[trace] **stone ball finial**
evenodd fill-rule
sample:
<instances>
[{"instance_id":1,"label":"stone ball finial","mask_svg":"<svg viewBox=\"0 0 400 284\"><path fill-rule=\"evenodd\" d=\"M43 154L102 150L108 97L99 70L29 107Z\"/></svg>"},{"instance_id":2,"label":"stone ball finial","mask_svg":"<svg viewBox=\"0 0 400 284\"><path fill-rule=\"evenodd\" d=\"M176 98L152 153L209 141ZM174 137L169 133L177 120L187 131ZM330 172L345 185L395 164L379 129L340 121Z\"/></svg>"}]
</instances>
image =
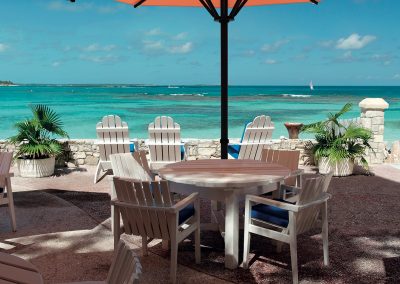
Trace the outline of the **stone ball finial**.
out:
<instances>
[{"instance_id":1,"label":"stone ball finial","mask_svg":"<svg viewBox=\"0 0 400 284\"><path fill-rule=\"evenodd\" d=\"M382 111L389 108L389 105L384 99L380 98L366 98L359 103L359 107L362 109L369 110L380 110Z\"/></svg>"}]
</instances>

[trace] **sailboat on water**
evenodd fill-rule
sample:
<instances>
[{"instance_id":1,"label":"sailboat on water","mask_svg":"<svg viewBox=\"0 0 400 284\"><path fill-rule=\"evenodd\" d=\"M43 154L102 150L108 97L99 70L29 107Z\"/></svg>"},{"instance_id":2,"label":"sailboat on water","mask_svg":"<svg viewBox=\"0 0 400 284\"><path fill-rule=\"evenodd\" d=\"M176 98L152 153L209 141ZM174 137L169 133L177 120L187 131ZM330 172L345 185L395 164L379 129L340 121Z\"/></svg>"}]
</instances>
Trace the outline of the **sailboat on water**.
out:
<instances>
[{"instance_id":1,"label":"sailboat on water","mask_svg":"<svg viewBox=\"0 0 400 284\"><path fill-rule=\"evenodd\" d=\"M314 91L314 88L313 81L310 81L309 86L311 91Z\"/></svg>"}]
</instances>

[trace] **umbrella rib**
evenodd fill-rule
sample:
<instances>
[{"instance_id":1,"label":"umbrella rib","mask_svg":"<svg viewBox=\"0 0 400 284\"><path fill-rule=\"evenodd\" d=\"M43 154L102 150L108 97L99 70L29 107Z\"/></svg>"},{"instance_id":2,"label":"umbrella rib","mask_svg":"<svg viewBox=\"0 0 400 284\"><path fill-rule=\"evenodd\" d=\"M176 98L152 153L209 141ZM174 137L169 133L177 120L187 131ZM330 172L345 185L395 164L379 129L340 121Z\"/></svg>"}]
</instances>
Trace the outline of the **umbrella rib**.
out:
<instances>
[{"instance_id":1,"label":"umbrella rib","mask_svg":"<svg viewBox=\"0 0 400 284\"><path fill-rule=\"evenodd\" d=\"M199 0L200 2L206 9L215 20L219 20L220 18L220 17L217 11L214 6L210 0Z\"/></svg>"},{"instance_id":2,"label":"umbrella rib","mask_svg":"<svg viewBox=\"0 0 400 284\"><path fill-rule=\"evenodd\" d=\"M234 20L235 16L237 15L247 2L249 0L237 0L229 15L229 19L232 20Z\"/></svg>"},{"instance_id":3,"label":"umbrella rib","mask_svg":"<svg viewBox=\"0 0 400 284\"><path fill-rule=\"evenodd\" d=\"M147 0L142 0L138 1L135 5L134 3L134 8L137 8L138 7L146 1Z\"/></svg>"}]
</instances>

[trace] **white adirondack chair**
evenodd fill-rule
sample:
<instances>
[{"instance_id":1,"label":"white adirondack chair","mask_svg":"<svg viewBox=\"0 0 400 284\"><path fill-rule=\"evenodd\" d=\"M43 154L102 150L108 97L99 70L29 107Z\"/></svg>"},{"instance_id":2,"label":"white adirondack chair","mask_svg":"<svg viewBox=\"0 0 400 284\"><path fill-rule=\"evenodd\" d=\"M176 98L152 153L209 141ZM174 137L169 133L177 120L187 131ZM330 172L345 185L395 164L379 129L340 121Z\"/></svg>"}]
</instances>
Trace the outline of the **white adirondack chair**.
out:
<instances>
[{"instance_id":1,"label":"white adirondack chair","mask_svg":"<svg viewBox=\"0 0 400 284\"><path fill-rule=\"evenodd\" d=\"M139 283L140 277L142 273L142 267L138 258L135 254L132 249L129 248L125 242L121 240L115 249L113 259L106 281L86 282L75 282L70 284L109 284L134 284Z\"/></svg>"},{"instance_id":2,"label":"white adirondack chair","mask_svg":"<svg viewBox=\"0 0 400 284\"><path fill-rule=\"evenodd\" d=\"M122 215L123 227L125 233L142 237L142 247L143 255L147 255L147 249L148 239L160 239L171 242L171 265L170 278L174 284L176 280L177 264L178 244L193 232L195 232L195 255L196 263L200 263L200 206L198 193L194 193L175 204L172 201L167 181L149 182L114 177L114 182L117 198L111 201L115 207L114 222L114 244L117 244L121 234L120 219Z\"/></svg>"},{"instance_id":3,"label":"white adirondack chair","mask_svg":"<svg viewBox=\"0 0 400 284\"><path fill-rule=\"evenodd\" d=\"M128 153L114 154L110 155L110 159L112 166L114 176L139 180L151 182L156 178L151 172L149 168L145 151L137 151L133 153ZM112 180L111 185L111 199L116 198L114 183ZM113 227L113 217L115 213L115 209L113 205L111 205L111 217L112 229Z\"/></svg>"},{"instance_id":4,"label":"white adirondack chair","mask_svg":"<svg viewBox=\"0 0 400 284\"><path fill-rule=\"evenodd\" d=\"M167 116L157 116L154 122L150 123L148 127L149 137L148 143L150 156L150 166L152 170L157 170L166 165L170 163L174 163L178 162L182 160L181 153L181 146L185 145L181 141L180 129L180 125L174 122L172 118Z\"/></svg>"},{"instance_id":5,"label":"white adirondack chair","mask_svg":"<svg viewBox=\"0 0 400 284\"><path fill-rule=\"evenodd\" d=\"M107 115L109 116L104 116L101 122L97 123L96 129L97 135L97 141L94 143L99 146L100 157L99 162L97 166L96 173L94 179L94 183L97 183L98 177L101 171L105 171L111 169L111 164L109 156L112 154L121 153L130 153L130 146L129 131L127 123L122 121L120 117L116 115Z\"/></svg>"},{"instance_id":6,"label":"white adirondack chair","mask_svg":"<svg viewBox=\"0 0 400 284\"><path fill-rule=\"evenodd\" d=\"M245 211L244 240L243 265L244 269L248 267L248 257L250 245L250 233L267 237L282 242L290 244L291 262L293 283L298 283L297 246L297 235L304 233L313 228L321 212L322 214L322 232L324 261L324 265L329 265L328 236L327 201L331 198L330 194L324 192L326 185L326 179L330 180L331 175L314 178L306 179L303 184L302 188L298 190L298 199L296 203L283 202L262 197L250 195L246 196Z\"/></svg>"},{"instance_id":7,"label":"white adirondack chair","mask_svg":"<svg viewBox=\"0 0 400 284\"><path fill-rule=\"evenodd\" d=\"M10 169L13 157L13 152L0 152L0 205L8 204L9 212L11 220L11 226L13 231L16 232L16 219L14 205L12 188L11 183L11 178L15 175L12 173L10 173Z\"/></svg>"},{"instance_id":8,"label":"white adirondack chair","mask_svg":"<svg viewBox=\"0 0 400 284\"><path fill-rule=\"evenodd\" d=\"M233 144L229 146L229 150L232 157L239 159L248 159L259 160L261 157L262 150L266 148L271 144L272 134L274 129L274 125L269 116L261 115L254 118L253 122L248 123L245 130L242 138L239 144Z\"/></svg>"}]
</instances>

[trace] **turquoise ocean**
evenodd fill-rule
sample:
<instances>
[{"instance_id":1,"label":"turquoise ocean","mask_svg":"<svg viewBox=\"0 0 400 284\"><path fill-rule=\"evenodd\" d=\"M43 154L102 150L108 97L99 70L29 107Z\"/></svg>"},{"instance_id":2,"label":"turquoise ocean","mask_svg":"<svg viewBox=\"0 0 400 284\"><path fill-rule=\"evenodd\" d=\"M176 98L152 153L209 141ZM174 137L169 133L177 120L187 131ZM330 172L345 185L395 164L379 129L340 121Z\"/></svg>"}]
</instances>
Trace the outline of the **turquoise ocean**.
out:
<instances>
[{"instance_id":1,"label":"turquoise ocean","mask_svg":"<svg viewBox=\"0 0 400 284\"><path fill-rule=\"evenodd\" d=\"M0 87L0 122L0 139L4 139L14 134L13 124L30 116L29 104L47 104L61 115L65 128L69 133L71 138L96 138L95 125L104 115L113 114L118 115L129 124L131 138L147 138L147 125L158 115L170 115L181 125L183 138L218 138L220 126L219 94L221 89L217 86L159 86L137 85L21 85ZM353 111L347 114L346 118L359 116L358 103L365 98L383 98L391 105L385 114L385 141L400 140L400 87L317 87L312 92L308 86L293 87L285 86L232 86L229 90L229 137L240 137L245 123L258 115L265 114L271 116L276 126L273 137L278 138L282 135L288 136L283 122L294 122L309 123L324 119L329 112L337 112L347 101L354 104Z\"/></svg>"}]
</instances>

